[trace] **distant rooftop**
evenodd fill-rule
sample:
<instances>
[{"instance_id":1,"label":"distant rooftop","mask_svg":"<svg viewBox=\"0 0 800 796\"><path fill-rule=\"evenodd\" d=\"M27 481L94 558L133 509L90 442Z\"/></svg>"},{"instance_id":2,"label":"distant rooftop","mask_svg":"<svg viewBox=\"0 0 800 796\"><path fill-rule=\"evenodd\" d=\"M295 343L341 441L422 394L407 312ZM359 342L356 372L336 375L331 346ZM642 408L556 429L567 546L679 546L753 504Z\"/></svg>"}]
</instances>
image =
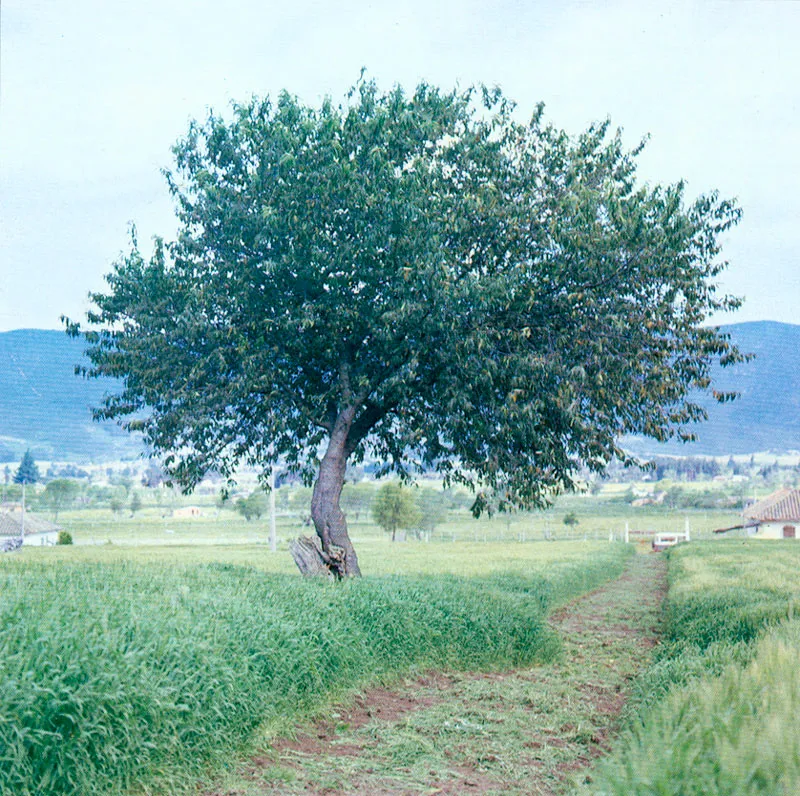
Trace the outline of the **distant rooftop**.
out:
<instances>
[{"instance_id":1,"label":"distant rooftop","mask_svg":"<svg viewBox=\"0 0 800 796\"><path fill-rule=\"evenodd\" d=\"M19 536L21 527L22 516L20 511L0 511L0 538L10 536ZM32 514L26 512L24 525L25 529L25 535L58 531L62 529L60 526Z\"/></svg>"},{"instance_id":2,"label":"distant rooftop","mask_svg":"<svg viewBox=\"0 0 800 796\"><path fill-rule=\"evenodd\" d=\"M778 521L800 521L800 489L793 489L783 488L745 509L744 514L746 518L763 522Z\"/></svg>"}]
</instances>

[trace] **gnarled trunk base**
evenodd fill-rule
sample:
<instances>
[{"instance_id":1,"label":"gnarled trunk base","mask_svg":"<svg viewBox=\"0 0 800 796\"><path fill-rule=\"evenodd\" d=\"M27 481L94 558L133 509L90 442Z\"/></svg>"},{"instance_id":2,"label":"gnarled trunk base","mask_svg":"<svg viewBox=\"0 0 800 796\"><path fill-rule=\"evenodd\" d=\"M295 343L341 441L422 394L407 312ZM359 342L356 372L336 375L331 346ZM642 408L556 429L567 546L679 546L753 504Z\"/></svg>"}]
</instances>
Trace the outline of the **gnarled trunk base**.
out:
<instances>
[{"instance_id":1,"label":"gnarled trunk base","mask_svg":"<svg viewBox=\"0 0 800 796\"><path fill-rule=\"evenodd\" d=\"M321 577L330 578L334 577L331 558L326 552L321 549L320 544L316 537L304 536L290 542L289 549L291 555L301 573L307 577Z\"/></svg>"}]
</instances>

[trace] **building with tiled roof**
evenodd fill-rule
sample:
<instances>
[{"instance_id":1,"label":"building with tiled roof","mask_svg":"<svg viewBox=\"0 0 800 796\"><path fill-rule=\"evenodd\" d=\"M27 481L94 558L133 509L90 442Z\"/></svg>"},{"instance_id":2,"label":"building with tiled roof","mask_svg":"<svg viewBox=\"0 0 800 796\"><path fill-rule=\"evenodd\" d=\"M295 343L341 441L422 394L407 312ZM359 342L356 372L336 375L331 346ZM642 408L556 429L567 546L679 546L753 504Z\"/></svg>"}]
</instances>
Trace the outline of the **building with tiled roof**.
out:
<instances>
[{"instance_id":1,"label":"building with tiled roof","mask_svg":"<svg viewBox=\"0 0 800 796\"><path fill-rule=\"evenodd\" d=\"M24 519L24 545L42 545L55 544L61 527L34 514L26 512ZM22 511L0 511L0 541L20 536L22 525Z\"/></svg>"},{"instance_id":2,"label":"building with tiled roof","mask_svg":"<svg viewBox=\"0 0 800 796\"><path fill-rule=\"evenodd\" d=\"M745 509L743 513L744 523L731 528L719 529L714 533L723 533L731 530L746 529L751 537L770 539L787 538L798 538L797 530L800 525L800 489L792 489L784 488L775 492Z\"/></svg>"}]
</instances>

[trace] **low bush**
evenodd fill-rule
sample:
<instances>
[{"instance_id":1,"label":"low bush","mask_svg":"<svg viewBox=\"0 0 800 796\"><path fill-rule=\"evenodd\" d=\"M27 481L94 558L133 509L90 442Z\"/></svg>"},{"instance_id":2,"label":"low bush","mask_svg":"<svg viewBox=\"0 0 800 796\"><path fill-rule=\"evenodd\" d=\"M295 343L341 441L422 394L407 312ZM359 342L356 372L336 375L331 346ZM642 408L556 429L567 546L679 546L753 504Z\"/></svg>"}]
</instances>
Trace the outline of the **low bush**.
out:
<instances>
[{"instance_id":1,"label":"low bush","mask_svg":"<svg viewBox=\"0 0 800 796\"><path fill-rule=\"evenodd\" d=\"M68 532L62 530L58 532L56 544L59 545L73 545L73 540L72 535Z\"/></svg>"}]
</instances>

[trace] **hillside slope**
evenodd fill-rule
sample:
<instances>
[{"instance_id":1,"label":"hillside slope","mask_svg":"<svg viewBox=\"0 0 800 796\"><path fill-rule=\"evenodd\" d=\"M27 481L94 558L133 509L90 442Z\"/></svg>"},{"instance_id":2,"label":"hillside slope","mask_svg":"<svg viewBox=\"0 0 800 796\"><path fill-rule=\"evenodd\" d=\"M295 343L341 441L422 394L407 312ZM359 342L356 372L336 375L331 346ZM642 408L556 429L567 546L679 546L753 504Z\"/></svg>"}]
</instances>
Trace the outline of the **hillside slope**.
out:
<instances>
[{"instance_id":1,"label":"hillside slope","mask_svg":"<svg viewBox=\"0 0 800 796\"><path fill-rule=\"evenodd\" d=\"M756 355L754 360L725 368L715 368L712 376L715 389L738 391L741 397L730 403L720 404L708 396L702 396L699 401L708 410L709 420L696 426L697 441L687 444L674 442L664 446L638 437L626 446L637 453L648 454L665 453L685 455L714 455L743 454L770 450L777 451L800 450L800 326L767 321L728 325L723 328L742 351Z\"/></svg>"},{"instance_id":2,"label":"hillside slope","mask_svg":"<svg viewBox=\"0 0 800 796\"><path fill-rule=\"evenodd\" d=\"M64 332L40 330L16 330L0 334L0 461L17 461L26 448L32 448L36 458L62 460L106 460L135 457L141 450L140 441L124 432L112 423L97 423L92 420L91 407L98 405L106 392L115 390L114 382L82 379L74 374L75 364L86 363L83 356L84 342L69 338Z\"/></svg>"},{"instance_id":3,"label":"hillside slope","mask_svg":"<svg viewBox=\"0 0 800 796\"><path fill-rule=\"evenodd\" d=\"M74 366L83 361L83 343L58 331L18 330L0 334L0 460L17 460L29 446L38 458L100 460L134 457L142 450L140 440L123 432L113 424L92 422L91 407L99 404L104 394L115 389L114 382L83 379L74 375ZM771 322L751 322L724 327L743 351L756 354L754 361L715 371L714 380L718 389L739 391L742 397L732 403L721 405L704 396L702 402L709 410L709 422L696 427L699 440L686 446L675 442L665 446L642 438L627 439L625 446L640 455L663 453L690 455L722 455L762 451L800 450L800 326Z\"/></svg>"}]
</instances>

